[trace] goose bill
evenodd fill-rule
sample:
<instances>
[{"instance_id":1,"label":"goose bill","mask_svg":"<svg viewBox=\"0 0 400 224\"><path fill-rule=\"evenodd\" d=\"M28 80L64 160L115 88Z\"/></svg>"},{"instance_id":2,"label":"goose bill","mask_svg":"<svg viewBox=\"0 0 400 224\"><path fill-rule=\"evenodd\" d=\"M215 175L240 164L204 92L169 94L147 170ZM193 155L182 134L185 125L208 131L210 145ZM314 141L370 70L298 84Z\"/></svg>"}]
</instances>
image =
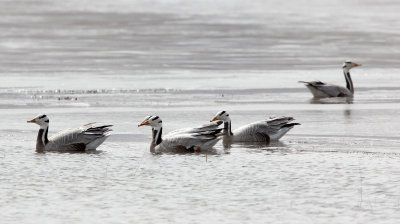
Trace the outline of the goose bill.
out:
<instances>
[{"instance_id":1,"label":"goose bill","mask_svg":"<svg viewBox=\"0 0 400 224\"><path fill-rule=\"evenodd\" d=\"M28 120L27 123L35 123L36 122L35 119L31 119L33 120Z\"/></svg>"},{"instance_id":2,"label":"goose bill","mask_svg":"<svg viewBox=\"0 0 400 224\"><path fill-rule=\"evenodd\" d=\"M209 121L212 122L218 120L217 117L215 117L211 120Z\"/></svg>"},{"instance_id":3,"label":"goose bill","mask_svg":"<svg viewBox=\"0 0 400 224\"><path fill-rule=\"evenodd\" d=\"M357 66L355 67L360 66L361 66L361 64L355 63L354 62L354 66Z\"/></svg>"},{"instance_id":4,"label":"goose bill","mask_svg":"<svg viewBox=\"0 0 400 224\"><path fill-rule=\"evenodd\" d=\"M149 125L149 122L148 121L144 121L138 125L138 127L146 125Z\"/></svg>"}]
</instances>

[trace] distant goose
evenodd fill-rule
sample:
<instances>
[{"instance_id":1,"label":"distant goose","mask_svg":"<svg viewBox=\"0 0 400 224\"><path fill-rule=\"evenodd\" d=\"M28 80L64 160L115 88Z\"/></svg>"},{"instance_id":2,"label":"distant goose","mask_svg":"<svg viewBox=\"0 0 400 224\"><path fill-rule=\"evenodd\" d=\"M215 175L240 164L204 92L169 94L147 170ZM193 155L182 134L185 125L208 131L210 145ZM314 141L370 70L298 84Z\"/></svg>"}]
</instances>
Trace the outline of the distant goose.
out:
<instances>
[{"instance_id":1,"label":"distant goose","mask_svg":"<svg viewBox=\"0 0 400 224\"><path fill-rule=\"evenodd\" d=\"M352 81L349 70L353 68L361 65L350 61L346 61L343 65L343 69L344 75L346 82L346 87L324 83L320 81L314 81L310 82L300 81L298 82L305 83L306 87L308 88L315 98L338 97L352 97L354 93L354 87Z\"/></svg>"},{"instance_id":2,"label":"distant goose","mask_svg":"<svg viewBox=\"0 0 400 224\"><path fill-rule=\"evenodd\" d=\"M177 152L198 152L212 148L220 139L217 135L222 129L217 127L223 122L215 122L196 128L188 128L176 130L171 132L163 137L162 136L162 121L159 116L147 116L137 127L147 125L152 127L152 140L150 150L152 152L170 151Z\"/></svg>"},{"instance_id":3,"label":"distant goose","mask_svg":"<svg viewBox=\"0 0 400 224\"><path fill-rule=\"evenodd\" d=\"M113 125L107 125L99 126L92 123L87 124L81 127L73 129L68 129L60 132L52 136L48 140L49 118L45 115L39 115L32 120L26 121L29 123L35 123L41 126L40 127L37 138L36 148L36 152L41 153L45 151L76 152L82 152L88 150L94 150L106 140L109 135L110 127Z\"/></svg>"},{"instance_id":4,"label":"distant goose","mask_svg":"<svg viewBox=\"0 0 400 224\"><path fill-rule=\"evenodd\" d=\"M288 123L295 119L291 117L281 117L271 118L264 120L248 124L243 126L236 129L232 132L231 127L231 120L228 113L225 111L219 111L216 115L211 121L211 122L219 120L224 122L224 132L223 130L224 139L233 142L264 142L268 143L271 141L277 141L291 129L296 125L301 125L298 123Z\"/></svg>"}]
</instances>

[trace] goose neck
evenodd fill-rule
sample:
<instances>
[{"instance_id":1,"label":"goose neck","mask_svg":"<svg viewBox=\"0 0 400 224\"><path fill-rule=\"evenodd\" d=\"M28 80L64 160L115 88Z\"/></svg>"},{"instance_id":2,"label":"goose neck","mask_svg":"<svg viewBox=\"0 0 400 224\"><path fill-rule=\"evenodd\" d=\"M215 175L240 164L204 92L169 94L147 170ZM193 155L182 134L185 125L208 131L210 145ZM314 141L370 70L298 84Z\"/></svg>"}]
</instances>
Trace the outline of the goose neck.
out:
<instances>
[{"instance_id":1,"label":"goose neck","mask_svg":"<svg viewBox=\"0 0 400 224\"><path fill-rule=\"evenodd\" d=\"M351 71L347 68L344 68L343 70L345 79L346 81L346 88L350 90L350 92L354 94L354 88L351 76L350 77L350 72L348 71Z\"/></svg>"},{"instance_id":2,"label":"goose neck","mask_svg":"<svg viewBox=\"0 0 400 224\"><path fill-rule=\"evenodd\" d=\"M225 121L224 122L224 130L223 130L225 135L232 136L233 134L231 128L231 120L229 119Z\"/></svg>"},{"instance_id":3,"label":"goose neck","mask_svg":"<svg viewBox=\"0 0 400 224\"><path fill-rule=\"evenodd\" d=\"M159 145L162 141L162 127L154 127L156 128L152 128L152 143L156 145Z\"/></svg>"},{"instance_id":4,"label":"goose neck","mask_svg":"<svg viewBox=\"0 0 400 224\"><path fill-rule=\"evenodd\" d=\"M41 126L38 133L36 147L36 152L40 153L44 152L45 145L49 142L48 137L48 125L44 127Z\"/></svg>"}]
</instances>

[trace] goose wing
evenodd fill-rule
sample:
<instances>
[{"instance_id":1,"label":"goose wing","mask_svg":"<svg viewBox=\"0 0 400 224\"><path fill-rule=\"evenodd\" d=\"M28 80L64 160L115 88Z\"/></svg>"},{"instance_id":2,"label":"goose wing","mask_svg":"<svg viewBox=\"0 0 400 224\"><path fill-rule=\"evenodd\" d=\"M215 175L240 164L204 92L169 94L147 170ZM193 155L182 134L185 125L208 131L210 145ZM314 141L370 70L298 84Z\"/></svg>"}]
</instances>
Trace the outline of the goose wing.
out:
<instances>
[{"instance_id":1,"label":"goose wing","mask_svg":"<svg viewBox=\"0 0 400 224\"><path fill-rule=\"evenodd\" d=\"M327 84L326 84L324 85L314 87L316 86L313 87L316 88L320 91L332 97L336 97L349 96L353 94L346 88L337 85Z\"/></svg>"},{"instance_id":2,"label":"goose wing","mask_svg":"<svg viewBox=\"0 0 400 224\"><path fill-rule=\"evenodd\" d=\"M49 144L48 142L49 147L54 148L68 150L68 149L75 150L80 150L85 149L87 145L94 141L105 137L109 135L108 132L112 130L109 128L113 125L97 125L94 123L90 123L81 127L73 129L68 129L60 132L56 134L49 138Z\"/></svg>"},{"instance_id":3,"label":"goose wing","mask_svg":"<svg viewBox=\"0 0 400 224\"><path fill-rule=\"evenodd\" d=\"M321 97L321 93L327 95L325 96L333 97L350 96L353 94L346 88L341 86L330 84L325 83L320 81L316 81L308 82L301 81L299 82L305 83L306 86L310 89L314 96L319 97Z\"/></svg>"},{"instance_id":4,"label":"goose wing","mask_svg":"<svg viewBox=\"0 0 400 224\"><path fill-rule=\"evenodd\" d=\"M222 121L214 121L203 125L199 127L193 128L185 128L176 130L169 133L167 134L170 135L180 134L191 133L200 133L204 132L213 131L214 132L219 130L220 132L222 129L218 127L224 122Z\"/></svg>"},{"instance_id":5,"label":"goose wing","mask_svg":"<svg viewBox=\"0 0 400 224\"><path fill-rule=\"evenodd\" d=\"M267 123L267 128L272 131L270 132L276 131L280 129L286 125L290 122L296 120L292 117L288 117L282 116L280 117L271 117L265 120L266 125Z\"/></svg>"},{"instance_id":6,"label":"goose wing","mask_svg":"<svg viewBox=\"0 0 400 224\"><path fill-rule=\"evenodd\" d=\"M281 116L283 117L272 117L268 119L252 123L241 127L235 130L234 131L235 140L246 141L263 141L276 140L283 136L287 131L291 129L294 125L298 125L300 123L289 123L295 119L292 117L287 117Z\"/></svg>"},{"instance_id":7,"label":"goose wing","mask_svg":"<svg viewBox=\"0 0 400 224\"><path fill-rule=\"evenodd\" d=\"M247 142L245 141L254 142L265 141L269 141L268 133L270 133L269 127L265 121L258 121L260 122L256 122L249 124L245 125L234 130L233 132L235 141L242 141Z\"/></svg>"},{"instance_id":8,"label":"goose wing","mask_svg":"<svg viewBox=\"0 0 400 224\"><path fill-rule=\"evenodd\" d=\"M176 131L171 134L166 135L163 140L159 146L160 149L165 150L172 150L170 149L176 150L193 151L201 149L206 149L210 148L216 144L220 140L217 136L222 130L217 125L212 128L211 127L205 128L204 126L200 127L203 131L198 130L194 131L192 128L191 132L176 132Z\"/></svg>"},{"instance_id":9,"label":"goose wing","mask_svg":"<svg viewBox=\"0 0 400 224\"><path fill-rule=\"evenodd\" d=\"M162 140L164 141L159 145L164 149L179 149L194 150L198 150L198 148L203 149L212 147L219 139L218 137L214 135L200 134L193 134L187 133L189 134L179 134L171 136L167 136L169 137Z\"/></svg>"}]
</instances>

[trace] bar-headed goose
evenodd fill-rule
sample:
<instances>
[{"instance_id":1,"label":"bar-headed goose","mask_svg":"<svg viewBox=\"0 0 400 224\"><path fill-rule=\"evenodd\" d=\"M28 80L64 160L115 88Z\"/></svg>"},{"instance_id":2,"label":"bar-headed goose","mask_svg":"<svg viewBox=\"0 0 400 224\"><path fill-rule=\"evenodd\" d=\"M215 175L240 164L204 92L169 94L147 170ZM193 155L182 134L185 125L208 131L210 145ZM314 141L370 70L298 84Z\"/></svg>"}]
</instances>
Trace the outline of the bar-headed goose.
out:
<instances>
[{"instance_id":1,"label":"bar-headed goose","mask_svg":"<svg viewBox=\"0 0 400 224\"><path fill-rule=\"evenodd\" d=\"M299 123L288 123L295 119L291 117L281 117L271 118L264 120L248 124L243 126L236 129L232 132L231 127L231 120L228 113L225 111L219 111L216 115L211 121L211 122L219 120L224 122L224 129L223 131L224 141L226 140L230 142L264 142L268 143L271 141L277 141L291 129L296 125L299 125Z\"/></svg>"},{"instance_id":2,"label":"bar-headed goose","mask_svg":"<svg viewBox=\"0 0 400 224\"><path fill-rule=\"evenodd\" d=\"M49 118L45 115L39 115L31 120L27 121L29 123L37 123L40 127L37 138L36 148L36 152L40 153L46 151L73 152L81 152L89 150L94 150L100 145L104 142L109 135L110 127L113 125L102 125L104 126L95 125L95 123L90 123L78 128L72 129L68 129L60 132L48 138L49 122Z\"/></svg>"},{"instance_id":3,"label":"bar-headed goose","mask_svg":"<svg viewBox=\"0 0 400 224\"><path fill-rule=\"evenodd\" d=\"M307 88L308 88L315 98L338 97L352 97L354 94L354 88L352 80L350 74L349 70L355 67L361 66L361 65L350 61L346 61L343 65L343 69L344 75L346 82L346 87L344 87L336 85L324 83L320 81L310 81L312 82L298 81L305 84Z\"/></svg>"},{"instance_id":4,"label":"bar-headed goose","mask_svg":"<svg viewBox=\"0 0 400 224\"><path fill-rule=\"evenodd\" d=\"M220 139L217 134L221 132L223 128L217 128L223 122L216 122L212 123L196 128L189 128L181 129L173 131L162 137L162 121L159 116L147 116L137 127L147 125L152 127L152 140L150 148L150 152L161 152L165 151L180 152L198 152L212 148Z\"/></svg>"}]
</instances>

